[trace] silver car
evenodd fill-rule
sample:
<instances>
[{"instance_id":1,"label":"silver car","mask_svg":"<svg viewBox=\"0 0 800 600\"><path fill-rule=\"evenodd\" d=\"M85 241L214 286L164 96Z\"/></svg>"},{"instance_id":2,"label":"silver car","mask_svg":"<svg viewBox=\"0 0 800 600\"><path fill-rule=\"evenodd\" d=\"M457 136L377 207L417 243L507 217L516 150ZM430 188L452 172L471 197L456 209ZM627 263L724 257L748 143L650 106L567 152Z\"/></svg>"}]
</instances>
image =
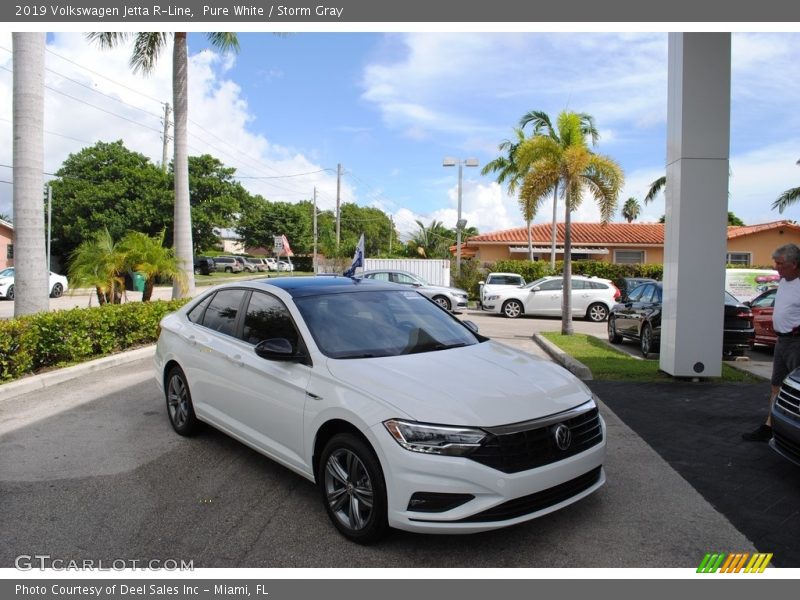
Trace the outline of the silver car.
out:
<instances>
[{"instance_id":1,"label":"silver car","mask_svg":"<svg viewBox=\"0 0 800 600\"><path fill-rule=\"evenodd\" d=\"M445 309L452 312L467 308L468 295L465 290L458 288L434 285L417 275L407 271L387 269L371 270L361 273L363 278L406 285L414 288L425 296L431 299Z\"/></svg>"}]
</instances>

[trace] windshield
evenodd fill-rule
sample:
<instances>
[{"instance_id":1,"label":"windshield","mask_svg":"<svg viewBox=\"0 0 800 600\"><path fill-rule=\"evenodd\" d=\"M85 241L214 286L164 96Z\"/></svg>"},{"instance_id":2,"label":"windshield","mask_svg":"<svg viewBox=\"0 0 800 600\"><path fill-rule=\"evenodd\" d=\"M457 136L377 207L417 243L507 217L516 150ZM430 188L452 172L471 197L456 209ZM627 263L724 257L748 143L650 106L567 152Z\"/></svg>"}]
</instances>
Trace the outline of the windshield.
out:
<instances>
[{"instance_id":1,"label":"windshield","mask_svg":"<svg viewBox=\"0 0 800 600\"><path fill-rule=\"evenodd\" d=\"M383 357L444 350L478 343L484 338L479 338L457 319L426 298L415 291L401 290L333 294L296 298L295 302L321 352L330 357L339 359Z\"/></svg>"},{"instance_id":2,"label":"windshield","mask_svg":"<svg viewBox=\"0 0 800 600\"><path fill-rule=\"evenodd\" d=\"M0 277L13 277L14 275L14 269L12 266L11 268L7 268L1 271L0 272Z\"/></svg>"},{"instance_id":3,"label":"windshield","mask_svg":"<svg viewBox=\"0 0 800 600\"><path fill-rule=\"evenodd\" d=\"M523 286L524 288L529 289L534 287L540 284L546 280L548 278L540 278Z\"/></svg>"}]
</instances>

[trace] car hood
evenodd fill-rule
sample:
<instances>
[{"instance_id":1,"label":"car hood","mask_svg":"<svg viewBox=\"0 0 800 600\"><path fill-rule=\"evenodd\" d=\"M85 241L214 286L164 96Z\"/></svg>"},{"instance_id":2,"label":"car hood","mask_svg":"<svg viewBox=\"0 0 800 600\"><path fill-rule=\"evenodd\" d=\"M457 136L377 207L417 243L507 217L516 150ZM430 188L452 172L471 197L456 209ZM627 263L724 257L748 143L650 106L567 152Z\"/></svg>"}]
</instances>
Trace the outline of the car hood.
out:
<instances>
[{"instance_id":1,"label":"car hood","mask_svg":"<svg viewBox=\"0 0 800 600\"><path fill-rule=\"evenodd\" d=\"M391 405L406 415L418 421L430 423L487 427L531 420L567 410L584 403L591 398L591 393L585 385L562 367L492 341L467 347L401 356L354 360L328 360L328 369L335 378Z\"/></svg>"}]
</instances>

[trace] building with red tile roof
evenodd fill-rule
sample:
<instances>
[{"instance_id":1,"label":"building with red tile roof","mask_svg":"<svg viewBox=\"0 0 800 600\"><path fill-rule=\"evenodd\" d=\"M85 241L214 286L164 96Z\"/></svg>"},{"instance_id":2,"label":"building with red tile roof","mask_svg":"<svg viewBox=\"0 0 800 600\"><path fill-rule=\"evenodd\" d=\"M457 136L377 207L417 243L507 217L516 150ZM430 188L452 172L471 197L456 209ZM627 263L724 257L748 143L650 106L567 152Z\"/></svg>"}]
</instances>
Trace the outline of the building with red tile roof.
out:
<instances>
[{"instance_id":1,"label":"building with red tile roof","mask_svg":"<svg viewBox=\"0 0 800 600\"><path fill-rule=\"evenodd\" d=\"M571 224L573 260L596 260L614 263L629 263L662 264L664 256L664 223L591 223L577 222ZM790 242L800 245L800 226L791 221L783 220L748 226L728 226L727 263L754 266L772 266L771 256L775 248ZM510 259L526 260L528 256L528 244L527 227L486 233L468 238L462 245L462 257L474 257L484 263ZM550 260L552 224L534 224L531 228L534 260ZM563 260L564 223L557 223L556 260ZM455 245L450 249L455 253Z\"/></svg>"}]
</instances>

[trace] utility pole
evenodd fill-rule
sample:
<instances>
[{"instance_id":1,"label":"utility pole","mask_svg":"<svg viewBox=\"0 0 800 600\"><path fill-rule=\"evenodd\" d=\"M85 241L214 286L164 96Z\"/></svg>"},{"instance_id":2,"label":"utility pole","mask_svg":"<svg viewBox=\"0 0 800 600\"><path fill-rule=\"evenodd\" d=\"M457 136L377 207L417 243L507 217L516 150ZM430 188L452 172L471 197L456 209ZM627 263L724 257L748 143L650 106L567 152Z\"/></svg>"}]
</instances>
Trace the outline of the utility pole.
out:
<instances>
[{"instance_id":1,"label":"utility pole","mask_svg":"<svg viewBox=\"0 0 800 600\"><path fill-rule=\"evenodd\" d=\"M313 200L313 259L312 257L313 265L313 271L316 275L318 264L317 265L318 240L317 205L317 191L315 185L314 189Z\"/></svg>"},{"instance_id":2,"label":"utility pole","mask_svg":"<svg viewBox=\"0 0 800 600\"><path fill-rule=\"evenodd\" d=\"M340 195L341 173L342 169L341 167L341 163L337 163L337 183L336 206L336 245L337 253L339 248L340 242Z\"/></svg>"},{"instance_id":3,"label":"utility pole","mask_svg":"<svg viewBox=\"0 0 800 600\"><path fill-rule=\"evenodd\" d=\"M170 138L168 131L170 123L169 116L171 110L169 103L164 103L164 124L162 152L162 172L167 172L168 143Z\"/></svg>"},{"instance_id":4,"label":"utility pole","mask_svg":"<svg viewBox=\"0 0 800 600\"><path fill-rule=\"evenodd\" d=\"M48 273L51 269L51 227L52 219L51 221L52 207L52 188L50 184L46 184L47 202L47 234L46 245L47 267Z\"/></svg>"}]
</instances>

